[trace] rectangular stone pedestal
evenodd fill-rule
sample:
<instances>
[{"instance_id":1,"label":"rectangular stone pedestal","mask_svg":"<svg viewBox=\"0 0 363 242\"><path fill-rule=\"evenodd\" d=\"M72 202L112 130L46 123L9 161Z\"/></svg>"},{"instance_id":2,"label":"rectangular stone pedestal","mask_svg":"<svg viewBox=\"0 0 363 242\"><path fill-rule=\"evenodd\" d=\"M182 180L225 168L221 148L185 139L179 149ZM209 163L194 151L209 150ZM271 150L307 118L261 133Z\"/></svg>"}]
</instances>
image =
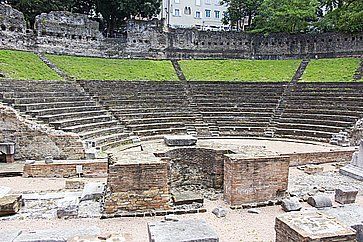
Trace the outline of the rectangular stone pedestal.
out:
<instances>
[{"instance_id":1,"label":"rectangular stone pedestal","mask_svg":"<svg viewBox=\"0 0 363 242\"><path fill-rule=\"evenodd\" d=\"M363 181L363 168L349 164L346 166L341 168L340 171L341 174L351 177L358 180Z\"/></svg>"},{"instance_id":2,"label":"rectangular stone pedestal","mask_svg":"<svg viewBox=\"0 0 363 242\"><path fill-rule=\"evenodd\" d=\"M149 242L169 242L173 241L193 242L218 242L219 240L218 236L210 226L203 220L186 220L182 221L167 221L152 223L148 223L149 238Z\"/></svg>"},{"instance_id":3,"label":"rectangular stone pedestal","mask_svg":"<svg viewBox=\"0 0 363 242\"><path fill-rule=\"evenodd\" d=\"M282 215L276 218L275 224L276 236L276 242L296 241L297 242L330 242L334 241L345 242L356 242L357 235L355 230L342 223L335 218L319 212L293 212Z\"/></svg>"}]
</instances>

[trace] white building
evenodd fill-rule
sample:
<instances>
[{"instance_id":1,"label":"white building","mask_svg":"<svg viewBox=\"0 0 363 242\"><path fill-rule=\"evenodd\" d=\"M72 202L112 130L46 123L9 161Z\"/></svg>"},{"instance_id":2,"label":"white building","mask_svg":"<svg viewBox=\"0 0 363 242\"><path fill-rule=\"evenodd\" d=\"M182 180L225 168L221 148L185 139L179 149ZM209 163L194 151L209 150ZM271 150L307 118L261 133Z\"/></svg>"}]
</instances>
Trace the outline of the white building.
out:
<instances>
[{"instance_id":1,"label":"white building","mask_svg":"<svg viewBox=\"0 0 363 242\"><path fill-rule=\"evenodd\" d=\"M221 5L220 0L163 0L163 7L161 13L162 18L164 18L168 26L176 28L192 28L194 27L203 30L217 30L228 29L229 26L223 25L222 21L223 17L227 10L227 5Z\"/></svg>"}]
</instances>

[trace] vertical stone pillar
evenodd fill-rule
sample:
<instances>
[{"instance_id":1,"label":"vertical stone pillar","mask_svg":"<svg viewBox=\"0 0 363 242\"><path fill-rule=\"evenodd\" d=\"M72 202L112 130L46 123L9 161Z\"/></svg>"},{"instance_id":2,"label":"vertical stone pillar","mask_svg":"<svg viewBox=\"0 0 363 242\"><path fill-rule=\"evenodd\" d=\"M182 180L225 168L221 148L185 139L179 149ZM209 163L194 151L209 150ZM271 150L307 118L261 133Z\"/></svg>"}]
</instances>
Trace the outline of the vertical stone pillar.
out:
<instances>
[{"instance_id":1,"label":"vertical stone pillar","mask_svg":"<svg viewBox=\"0 0 363 242\"><path fill-rule=\"evenodd\" d=\"M360 143L359 150L353 154L352 160L351 163L345 166L340 169L340 173L356 179L361 180L363 181L363 138Z\"/></svg>"}]
</instances>

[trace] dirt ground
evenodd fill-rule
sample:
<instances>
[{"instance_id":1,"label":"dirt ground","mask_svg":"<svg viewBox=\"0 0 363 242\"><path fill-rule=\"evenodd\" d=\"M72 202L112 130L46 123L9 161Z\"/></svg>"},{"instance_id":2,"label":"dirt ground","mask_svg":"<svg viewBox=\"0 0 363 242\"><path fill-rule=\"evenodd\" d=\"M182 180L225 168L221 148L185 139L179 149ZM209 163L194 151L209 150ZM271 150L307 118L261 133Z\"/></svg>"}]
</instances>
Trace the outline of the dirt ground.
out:
<instances>
[{"instance_id":1,"label":"dirt ground","mask_svg":"<svg viewBox=\"0 0 363 242\"><path fill-rule=\"evenodd\" d=\"M252 242L261 241L266 242L275 240L274 224L276 216L284 213L280 206L258 208L259 214L248 213L246 209L236 210L231 210L222 200L216 201L211 201L205 200L205 206L207 209L207 213L184 215L178 215L177 218L182 219L204 219L219 234L221 242L233 242L241 241ZM148 241L147 222L163 221L163 217L147 217L145 218L124 218L106 219L102 220L98 219L72 219L66 220L62 219L46 220L8 220L0 222L0 234L8 231L21 230L29 231L45 229L68 229L80 225L88 227L93 226L99 227L103 233L112 233L123 234L128 241ZM363 206L363 183L340 175L332 164L325 164L323 173L309 175L296 168L290 168L289 189L299 189L299 184L301 180L314 181L313 187L320 187L331 182L336 182L337 178L342 184L355 185L360 190L357 203ZM16 178L0 178L0 185L10 187L15 192L53 191L63 189L65 184L65 179L40 179L15 177ZM228 209L228 215L224 218L218 218L210 212L217 206L222 206ZM312 209L308 204L304 203L304 209ZM333 199L333 193L329 192L330 195ZM311 186L308 182L305 186ZM335 202L333 206L338 206Z\"/></svg>"}]
</instances>

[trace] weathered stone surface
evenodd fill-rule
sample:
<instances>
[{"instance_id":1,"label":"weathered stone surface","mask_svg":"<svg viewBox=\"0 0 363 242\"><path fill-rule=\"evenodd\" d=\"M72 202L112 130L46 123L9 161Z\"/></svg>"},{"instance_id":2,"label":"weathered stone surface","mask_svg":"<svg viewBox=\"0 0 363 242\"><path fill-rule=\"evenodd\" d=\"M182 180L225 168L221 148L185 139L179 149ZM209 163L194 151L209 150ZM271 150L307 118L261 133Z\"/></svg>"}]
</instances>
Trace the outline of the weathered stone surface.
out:
<instances>
[{"instance_id":1,"label":"weathered stone surface","mask_svg":"<svg viewBox=\"0 0 363 242\"><path fill-rule=\"evenodd\" d=\"M65 189L83 189L85 185L85 181L81 179L76 179L76 178L74 179L67 179L65 182Z\"/></svg>"},{"instance_id":2,"label":"weathered stone surface","mask_svg":"<svg viewBox=\"0 0 363 242\"><path fill-rule=\"evenodd\" d=\"M167 135L169 136L164 136L164 140L166 145L171 146L189 146L196 145L197 141L197 138L193 136L189 135Z\"/></svg>"},{"instance_id":3,"label":"weathered stone surface","mask_svg":"<svg viewBox=\"0 0 363 242\"><path fill-rule=\"evenodd\" d=\"M204 197L199 194L198 194L194 192L186 191L184 192L179 192L173 193L173 201L175 205L179 205L197 203L203 203L204 201Z\"/></svg>"},{"instance_id":4,"label":"weathered stone surface","mask_svg":"<svg viewBox=\"0 0 363 242\"><path fill-rule=\"evenodd\" d=\"M358 193L358 189L348 186L344 186L337 188L335 191L335 201L341 204L347 204L354 203L356 199L356 197Z\"/></svg>"},{"instance_id":5,"label":"weathered stone surface","mask_svg":"<svg viewBox=\"0 0 363 242\"><path fill-rule=\"evenodd\" d=\"M80 202L79 206L78 215L79 218L100 218L101 216L101 205L99 201L87 200L88 201L84 201Z\"/></svg>"},{"instance_id":6,"label":"weathered stone surface","mask_svg":"<svg viewBox=\"0 0 363 242\"><path fill-rule=\"evenodd\" d=\"M84 188L82 193L81 200L81 201L92 200L97 200L101 198L104 195L105 191L105 184L101 183L87 183Z\"/></svg>"},{"instance_id":7,"label":"weathered stone surface","mask_svg":"<svg viewBox=\"0 0 363 242\"><path fill-rule=\"evenodd\" d=\"M47 156L51 155L56 159L84 159L84 151L83 144L78 135L56 131L25 119L19 115L17 111L0 103L0 116L2 117L0 120L0 140L8 140L14 142L16 151L15 155L15 159L19 159L23 160L30 159L43 159Z\"/></svg>"},{"instance_id":8,"label":"weathered stone surface","mask_svg":"<svg viewBox=\"0 0 363 242\"><path fill-rule=\"evenodd\" d=\"M78 213L79 205L79 201L78 197L73 197L75 196L71 197L66 197L62 199L57 202L57 217L60 218L72 218L77 217Z\"/></svg>"},{"instance_id":9,"label":"weathered stone surface","mask_svg":"<svg viewBox=\"0 0 363 242\"><path fill-rule=\"evenodd\" d=\"M332 203L331 199L327 196L325 195L319 194L317 195L308 197L307 203L316 208L321 208L332 207Z\"/></svg>"},{"instance_id":10,"label":"weathered stone surface","mask_svg":"<svg viewBox=\"0 0 363 242\"><path fill-rule=\"evenodd\" d=\"M0 231L0 237L2 242L12 242L23 232L20 230L6 230L4 231Z\"/></svg>"},{"instance_id":11,"label":"weathered stone surface","mask_svg":"<svg viewBox=\"0 0 363 242\"><path fill-rule=\"evenodd\" d=\"M255 208L251 208L247 210L248 213L257 214L261 213L259 212L261 211Z\"/></svg>"},{"instance_id":12,"label":"weathered stone surface","mask_svg":"<svg viewBox=\"0 0 363 242\"><path fill-rule=\"evenodd\" d=\"M276 242L297 241L311 242L316 241L341 241L352 242L356 241L356 231L355 231L346 225L342 223L333 217L324 214L320 212L291 212L277 217L275 222L276 238Z\"/></svg>"},{"instance_id":13,"label":"weathered stone surface","mask_svg":"<svg viewBox=\"0 0 363 242\"><path fill-rule=\"evenodd\" d=\"M353 154L351 163L346 166L341 168L340 171L340 173L351 177L363 181L363 138L360 142L359 150Z\"/></svg>"},{"instance_id":14,"label":"weathered stone surface","mask_svg":"<svg viewBox=\"0 0 363 242\"><path fill-rule=\"evenodd\" d=\"M164 217L165 221L179 221L179 220L176 215L172 214L168 214L170 215L167 215Z\"/></svg>"},{"instance_id":15,"label":"weathered stone surface","mask_svg":"<svg viewBox=\"0 0 363 242\"><path fill-rule=\"evenodd\" d=\"M0 199L0 216L12 215L17 213L20 209L22 205L22 196L20 195L8 195L1 198Z\"/></svg>"},{"instance_id":16,"label":"weathered stone surface","mask_svg":"<svg viewBox=\"0 0 363 242\"><path fill-rule=\"evenodd\" d=\"M218 207L214 209L213 209L212 213L216 215L216 217L220 218L225 217L226 217L227 213L227 209L226 209L222 207Z\"/></svg>"},{"instance_id":17,"label":"weathered stone surface","mask_svg":"<svg viewBox=\"0 0 363 242\"><path fill-rule=\"evenodd\" d=\"M109 234L111 235L103 236L104 235L100 236L77 236L68 240L67 242L86 242L84 241L91 242L105 242L103 241L109 242L107 241L114 242L126 242L126 240L124 236L119 234Z\"/></svg>"},{"instance_id":18,"label":"weathered stone surface","mask_svg":"<svg viewBox=\"0 0 363 242\"><path fill-rule=\"evenodd\" d=\"M29 232L30 231L24 231L12 242L40 242L38 241L45 242L67 242L68 240L77 236L96 236L102 232L98 227L92 226L94 227L85 227L79 226L73 227L58 229L37 230Z\"/></svg>"},{"instance_id":19,"label":"weathered stone surface","mask_svg":"<svg viewBox=\"0 0 363 242\"><path fill-rule=\"evenodd\" d=\"M284 211L286 212L297 211L301 210L302 206L299 200L300 199L296 197L292 197L287 199L282 200L282 204L281 205Z\"/></svg>"},{"instance_id":20,"label":"weathered stone surface","mask_svg":"<svg viewBox=\"0 0 363 242\"><path fill-rule=\"evenodd\" d=\"M205 242L218 242L219 240L218 236L214 230L203 220L181 220L183 221L171 222L164 222L148 223L149 239L150 242L166 242L175 241L192 242L196 241Z\"/></svg>"},{"instance_id":21,"label":"weathered stone surface","mask_svg":"<svg viewBox=\"0 0 363 242\"><path fill-rule=\"evenodd\" d=\"M0 19L1 31L6 31L13 32L24 33L26 29L26 26L24 16L21 12L13 8L9 5L4 4L0 4L0 14L1 18Z\"/></svg>"},{"instance_id":22,"label":"weathered stone surface","mask_svg":"<svg viewBox=\"0 0 363 242\"><path fill-rule=\"evenodd\" d=\"M357 238L358 242L363 242L363 207L360 206L355 204L350 204L342 206L341 206L324 210L323 213L324 213L330 216L333 216L338 220L349 226L357 231Z\"/></svg>"}]
</instances>

